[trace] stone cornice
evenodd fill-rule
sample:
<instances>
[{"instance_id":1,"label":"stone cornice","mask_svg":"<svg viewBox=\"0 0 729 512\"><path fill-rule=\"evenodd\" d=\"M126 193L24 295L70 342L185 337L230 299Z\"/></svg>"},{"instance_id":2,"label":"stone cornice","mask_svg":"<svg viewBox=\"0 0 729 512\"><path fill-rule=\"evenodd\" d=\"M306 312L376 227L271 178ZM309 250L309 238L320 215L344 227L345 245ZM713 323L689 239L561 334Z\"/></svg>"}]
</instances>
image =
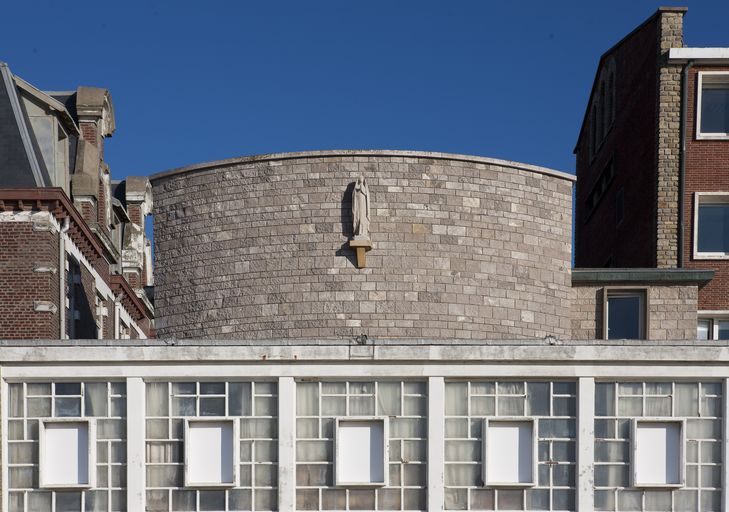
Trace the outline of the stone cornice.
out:
<instances>
[{"instance_id":1,"label":"stone cornice","mask_svg":"<svg viewBox=\"0 0 729 512\"><path fill-rule=\"evenodd\" d=\"M485 157L437 152L396 150L323 150L319 151L310 151L266 154L233 158L196 164L158 173L149 177L152 183L177 175L195 172L208 171L240 164L297 159L308 159L346 157L394 157L458 161L500 166L533 172L563 179L572 182L576 181L576 177L568 173L534 165Z\"/></svg>"},{"instance_id":2,"label":"stone cornice","mask_svg":"<svg viewBox=\"0 0 729 512\"><path fill-rule=\"evenodd\" d=\"M76 208L62 189L46 187L37 188L3 187L0 191L0 211L49 211L59 221L69 217L69 235L82 252L91 262L98 257L104 258L104 248Z\"/></svg>"}]
</instances>

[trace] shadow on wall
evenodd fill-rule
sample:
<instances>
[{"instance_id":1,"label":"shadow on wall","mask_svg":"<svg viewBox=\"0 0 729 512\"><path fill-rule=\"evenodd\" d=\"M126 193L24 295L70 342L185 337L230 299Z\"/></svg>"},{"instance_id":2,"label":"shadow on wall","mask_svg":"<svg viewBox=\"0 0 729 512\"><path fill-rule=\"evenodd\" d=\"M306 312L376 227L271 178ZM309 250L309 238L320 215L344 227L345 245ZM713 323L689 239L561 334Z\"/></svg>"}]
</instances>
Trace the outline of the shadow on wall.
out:
<instances>
[{"instance_id":1,"label":"shadow on wall","mask_svg":"<svg viewBox=\"0 0 729 512\"><path fill-rule=\"evenodd\" d=\"M340 213L341 231L342 235L350 239L353 235L352 199L352 195L356 182L350 182L346 188L343 194L340 205ZM352 266L356 268L356 259L355 252L349 246L349 241L347 241L334 253L338 256L346 257Z\"/></svg>"},{"instance_id":2,"label":"shadow on wall","mask_svg":"<svg viewBox=\"0 0 729 512\"><path fill-rule=\"evenodd\" d=\"M603 323L603 306L604 294L602 288L597 288L595 291L595 324L596 328L595 335L595 339L603 339L603 332L604 328Z\"/></svg>"},{"instance_id":3,"label":"shadow on wall","mask_svg":"<svg viewBox=\"0 0 729 512\"><path fill-rule=\"evenodd\" d=\"M89 296L83 284L78 285L75 301L76 310L78 313L78 317L76 325L75 335L77 339L96 339L98 335L98 331L94 314L94 310L95 306L89 302Z\"/></svg>"}]
</instances>

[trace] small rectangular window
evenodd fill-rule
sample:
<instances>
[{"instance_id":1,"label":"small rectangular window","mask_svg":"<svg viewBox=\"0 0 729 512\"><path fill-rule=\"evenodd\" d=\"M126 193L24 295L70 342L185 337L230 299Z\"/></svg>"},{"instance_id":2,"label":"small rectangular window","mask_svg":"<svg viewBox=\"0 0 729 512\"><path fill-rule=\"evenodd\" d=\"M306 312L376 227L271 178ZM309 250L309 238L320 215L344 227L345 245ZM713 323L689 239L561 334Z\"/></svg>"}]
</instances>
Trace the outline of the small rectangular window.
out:
<instances>
[{"instance_id":1,"label":"small rectangular window","mask_svg":"<svg viewBox=\"0 0 729 512\"><path fill-rule=\"evenodd\" d=\"M729 259L729 193L723 192L695 192L694 209L694 257L698 259Z\"/></svg>"},{"instance_id":2,"label":"small rectangular window","mask_svg":"<svg viewBox=\"0 0 729 512\"><path fill-rule=\"evenodd\" d=\"M645 291L617 290L607 290L606 324L607 326L606 339L646 339L646 316Z\"/></svg>"},{"instance_id":3,"label":"small rectangular window","mask_svg":"<svg viewBox=\"0 0 729 512\"><path fill-rule=\"evenodd\" d=\"M715 339L720 340L729 340L729 320L714 320L715 328Z\"/></svg>"},{"instance_id":4,"label":"small rectangular window","mask_svg":"<svg viewBox=\"0 0 729 512\"><path fill-rule=\"evenodd\" d=\"M723 318L699 318L697 325L697 340L729 340L729 319Z\"/></svg>"},{"instance_id":5,"label":"small rectangular window","mask_svg":"<svg viewBox=\"0 0 729 512\"><path fill-rule=\"evenodd\" d=\"M238 446L237 425L234 420L207 419L203 420L190 419L185 422L185 485L189 487L231 487L237 485L238 475Z\"/></svg>"},{"instance_id":6,"label":"small rectangular window","mask_svg":"<svg viewBox=\"0 0 729 512\"><path fill-rule=\"evenodd\" d=\"M633 487L680 487L684 485L684 428L683 421L667 420L637 419L633 421L632 436L633 466Z\"/></svg>"},{"instance_id":7,"label":"small rectangular window","mask_svg":"<svg viewBox=\"0 0 729 512\"><path fill-rule=\"evenodd\" d=\"M41 488L71 489L89 488L95 486L95 434L94 423L87 420L74 420L69 421L61 420L40 420L39 425L39 484Z\"/></svg>"},{"instance_id":8,"label":"small rectangular window","mask_svg":"<svg viewBox=\"0 0 729 512\"><path fill-rule=\"evenodd\" d=\"M698 236L698 248L699 252L717 253L729 253L729 203L706 203L699 205Z\"/></svg>"},{"instance_id":9,"label":"small rectangular window","mask_svg":"<svg viewBox=\"0 0 729 512\"><path fill-rule=\"evenodd\" d=\"M699 73L698 115L697 123L699 128L697 136L701 138L724 138L729 137L729 73L724 72L718 73Z\"/></svg>"},{"instance_id":10,"label":"small rectangular window","mask_svg":"<svg viewBox=\"0 0 729 512\"><path fill-rule=\"evenodd\" d=\"M483 481L486 486L505 487L524 487L536 485L536 455L535 428L533 419L517 418L486 418L483 423L482 458Z\"/></svg>"},{"instance_id":11,"label":"small rectangular window","mask_svg":"<svg viewBox=\"0 0 729 512\"><path fill-rule=\"evenodd\" d=\"M387 423L386 418L353 418L337 418L336 422L335 443L335 486L387 486Z\"/></svg>"}]
</instances>

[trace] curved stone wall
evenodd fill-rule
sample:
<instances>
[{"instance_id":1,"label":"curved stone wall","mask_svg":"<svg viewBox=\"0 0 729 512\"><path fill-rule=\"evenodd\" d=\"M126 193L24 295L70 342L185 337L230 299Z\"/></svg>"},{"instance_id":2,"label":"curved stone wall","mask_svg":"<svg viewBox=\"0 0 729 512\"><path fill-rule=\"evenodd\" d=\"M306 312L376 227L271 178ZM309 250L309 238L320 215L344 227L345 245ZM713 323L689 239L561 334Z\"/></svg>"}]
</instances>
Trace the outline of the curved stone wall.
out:
<instances>
[{"instance_id":1,"label":"curved stone wall","mask_svg":"<svg viewBox=\"0 0 729 512\"><path fill-rule=\"evenodd\" d=\"M570 337L570 259L572 175L508 161L435 153L384 151L330 151L248 157L203 164L158 174L152 178L154 192L156 328L159 337L198 338L340 338L366 334L371 337L418 337L436 339L522 339L552 335ZM365 175L372 199L370 230L373 248L366 256L366 268L357 269L351 247L351 190L359 174Z\"/></svg>"}]
</instances>

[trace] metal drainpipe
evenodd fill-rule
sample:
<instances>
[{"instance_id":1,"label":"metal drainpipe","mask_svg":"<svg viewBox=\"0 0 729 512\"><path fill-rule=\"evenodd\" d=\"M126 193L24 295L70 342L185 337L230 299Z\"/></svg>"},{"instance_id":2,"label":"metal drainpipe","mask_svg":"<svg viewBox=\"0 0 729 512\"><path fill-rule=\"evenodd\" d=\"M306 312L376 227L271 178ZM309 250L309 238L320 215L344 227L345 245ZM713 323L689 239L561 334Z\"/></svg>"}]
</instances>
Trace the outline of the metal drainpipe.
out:
<instances>
[{"instance_id":1,"label":"metal drainpipe","mask_svg":"<svg viewBox=\"0 0 729 512\"><path fill-rule=\"evenodd\" d=\"M681 90L681 108L680 131L679 162L678 221L678 268L683 268L684 264L684 192L685 186L684 182L685 168L685 150L687 125L688 91L688 74L690 70L694 65L694 61L689 61L684 67L682 75Z\"/></svg>"},{"instance_id":2,"label":"metal drainpipe","mask_svg":"<svg viewBox=\"0 0 729 512\"><path fill-rule=\"evenodd\" d=\"M65 269L66 256L65 258L65 236L69 229L70 225L70 217L65 216L63 224L59 233L59 266L58 270L59 274L59 310L60 339L66 339L66 319L65 315L66 309L65 300L66 302L65 283L66 276Z\"/></svg>"}]
</instances>

